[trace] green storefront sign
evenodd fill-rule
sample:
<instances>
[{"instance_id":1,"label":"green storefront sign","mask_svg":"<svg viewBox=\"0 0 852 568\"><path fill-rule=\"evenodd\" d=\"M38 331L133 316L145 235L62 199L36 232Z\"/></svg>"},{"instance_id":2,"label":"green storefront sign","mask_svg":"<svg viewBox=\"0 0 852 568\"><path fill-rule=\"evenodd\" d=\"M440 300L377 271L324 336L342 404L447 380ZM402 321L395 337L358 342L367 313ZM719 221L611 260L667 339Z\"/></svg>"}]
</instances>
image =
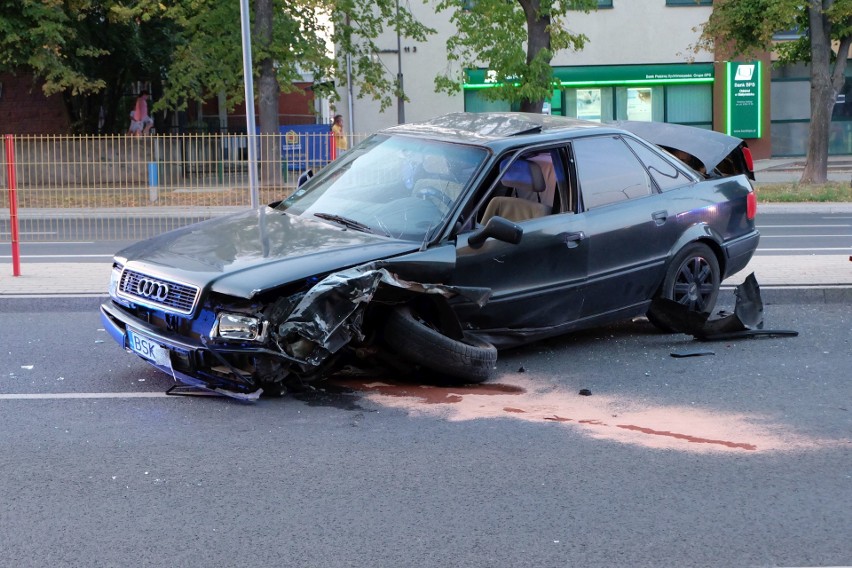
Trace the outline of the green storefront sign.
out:
<instances>
[{"instance_id":1,"label":"green storefront sign","mask_svg":"<svg viewBox=\"0 0 852 568\"><path fill-rule=\"evenodd\" d=\"M668 84L712 83L714 79L713 63L696 63L694 64L669 64L557 67L553 68L554 79L563 87L572 87L610 85L643 85ZM468 69L463 89L482 89L496 86L492 74L483 69Z\"/></svg>"},{"instance_id":2,"label":"green storefront sign","mask_svg":"<svg viewBox=\"0 0 852 568\"><path fill-rule=\"evenodd\" d=\"M730 135L742 138L760 138L762 134L762 68L760 60L751 62L726 62L726 132Z\"/></svg>"}]
</instances>

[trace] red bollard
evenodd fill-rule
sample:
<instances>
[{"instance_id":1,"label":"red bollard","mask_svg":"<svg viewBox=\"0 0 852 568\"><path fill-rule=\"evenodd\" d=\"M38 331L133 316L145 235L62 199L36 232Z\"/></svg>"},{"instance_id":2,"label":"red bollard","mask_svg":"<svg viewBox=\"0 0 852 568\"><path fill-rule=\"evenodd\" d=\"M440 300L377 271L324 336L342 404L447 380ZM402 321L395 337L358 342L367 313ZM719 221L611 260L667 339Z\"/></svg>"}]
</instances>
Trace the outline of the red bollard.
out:
<instances>
[{"instance_id":1,"label":"red bollard","mask_svg":"<svg viewBox=\"0 0 852 568\"><path fill-rule=\"evenodd\" d=\"M336 140L333 133L329 133L330 156L330 160L332 161L336 159L337 153Z\"/></svg>"},{"instance_id":2,"label":"red bollard","mask_svg":"<svg viewBox=\"0 0 852 568\"><path fill-rule=\"evenodd\" d=\"M20 255L17 204L17 188L15 170L14 140L13 135L6 134L5 139L6 171L8 184L9 196L10 219L13 272L13 276L20 276Z\"/></svg>"}]
</instances>

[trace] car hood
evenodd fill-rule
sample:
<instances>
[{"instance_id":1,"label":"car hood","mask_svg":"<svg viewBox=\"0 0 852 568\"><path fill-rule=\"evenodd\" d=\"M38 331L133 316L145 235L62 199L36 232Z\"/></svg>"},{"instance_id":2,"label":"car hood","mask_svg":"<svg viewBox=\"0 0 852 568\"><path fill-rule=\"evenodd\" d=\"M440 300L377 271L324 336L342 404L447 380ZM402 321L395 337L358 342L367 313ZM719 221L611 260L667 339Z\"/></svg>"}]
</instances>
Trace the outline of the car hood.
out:
<instances>
[{"instance_id":1,"label":"car hood","mask_svg":"<svg viewBox=\"0 0 852 568\"><path fill-rule=\"evenodd\" d=\"M683 151L693 156L702 162L707 172L711 172L733 151L743 143L742 139L730 136L716 131L670 123L631 121L615 121L610 124L615 127L628 131L656 145Z\"/></svg>"},{"instance_id":2,"label":"car hood","mask_svg":"<svg viewBox=\"0 0 852 568\"><path fill-rule=\"evenodd\" d=\"M417 250L420 243L396 240L346 229L313 218L303 219L266 207L217 218L182 228L135 244L119 252L115 259L131 269L157 277L193 285L216 292L249 299L259 292L287 284L294 281Z\"/></svg>"}]
</instances>

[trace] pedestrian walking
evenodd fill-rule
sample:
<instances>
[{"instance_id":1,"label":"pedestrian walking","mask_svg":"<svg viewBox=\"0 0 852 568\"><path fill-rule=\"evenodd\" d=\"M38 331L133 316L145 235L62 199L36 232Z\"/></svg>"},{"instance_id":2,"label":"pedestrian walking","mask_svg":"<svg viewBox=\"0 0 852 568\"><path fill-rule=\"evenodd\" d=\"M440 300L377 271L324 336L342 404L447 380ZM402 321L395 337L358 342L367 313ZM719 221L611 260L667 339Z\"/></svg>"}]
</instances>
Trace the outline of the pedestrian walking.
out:
<instances>
[{"instance_id":1,"label":"pedestrian walking","mask_svg":"<svg viewBox=\"0 0 852 568\"><path fill-rule=\"evenodd\" d=\"M136 100L134 110L130 113L131 120L128 134L136 136L144 135L148 135L154 123L153 119L149 115L147 102L150 95L147 90L142 90Z\"/></svg>"}]
</instances>

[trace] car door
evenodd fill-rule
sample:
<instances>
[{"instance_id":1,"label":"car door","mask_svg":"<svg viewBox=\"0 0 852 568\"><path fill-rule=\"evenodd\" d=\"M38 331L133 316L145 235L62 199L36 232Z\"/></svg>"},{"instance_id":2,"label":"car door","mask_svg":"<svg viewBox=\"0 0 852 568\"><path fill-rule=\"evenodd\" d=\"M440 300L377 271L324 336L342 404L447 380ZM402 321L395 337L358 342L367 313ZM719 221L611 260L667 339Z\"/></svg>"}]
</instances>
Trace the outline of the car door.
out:
<instances>
[{"instance_id":1,"label":"car door","mask_svg":"<svg viewBox=\"0 0 852 568\"><path fill-rule=\"evenodd\" d=\"M480 246L471 246L468 240L477 230L460 233L457 237L457 262L452 285L486 287L491 289L491 299L481 308L470 304L454 306L461 319L474 329L489 330L512 330L520 336L528 334L536 336L575 320L580 313L582 302L581 290L585 280L588 251L584 218L573 213L568 207L577 200L571 199L563 150L551 149L548 153L555 167L553 177L556 181L556 197L551 214L517 222L523 230L523 236L517 245L489 238ZM541 152L537 157L531 157L531 162L541 158Z\"/></svg>"},{"instance_id":2,"label":"car door","mask_svg":"<svg viewBox=\"0 0 852 568\"><path fill-rule=\"evenodd\" d=\"M588 276L585 300L581 316L587 318L637 309L653 296L662 278L671 235L676 229L676 221L667 208L667 201L660 194L648 171L621 136L607 135L577 139L572 144L572 161L580 194L588 242Z\"/></svg>"}]
</instances>

